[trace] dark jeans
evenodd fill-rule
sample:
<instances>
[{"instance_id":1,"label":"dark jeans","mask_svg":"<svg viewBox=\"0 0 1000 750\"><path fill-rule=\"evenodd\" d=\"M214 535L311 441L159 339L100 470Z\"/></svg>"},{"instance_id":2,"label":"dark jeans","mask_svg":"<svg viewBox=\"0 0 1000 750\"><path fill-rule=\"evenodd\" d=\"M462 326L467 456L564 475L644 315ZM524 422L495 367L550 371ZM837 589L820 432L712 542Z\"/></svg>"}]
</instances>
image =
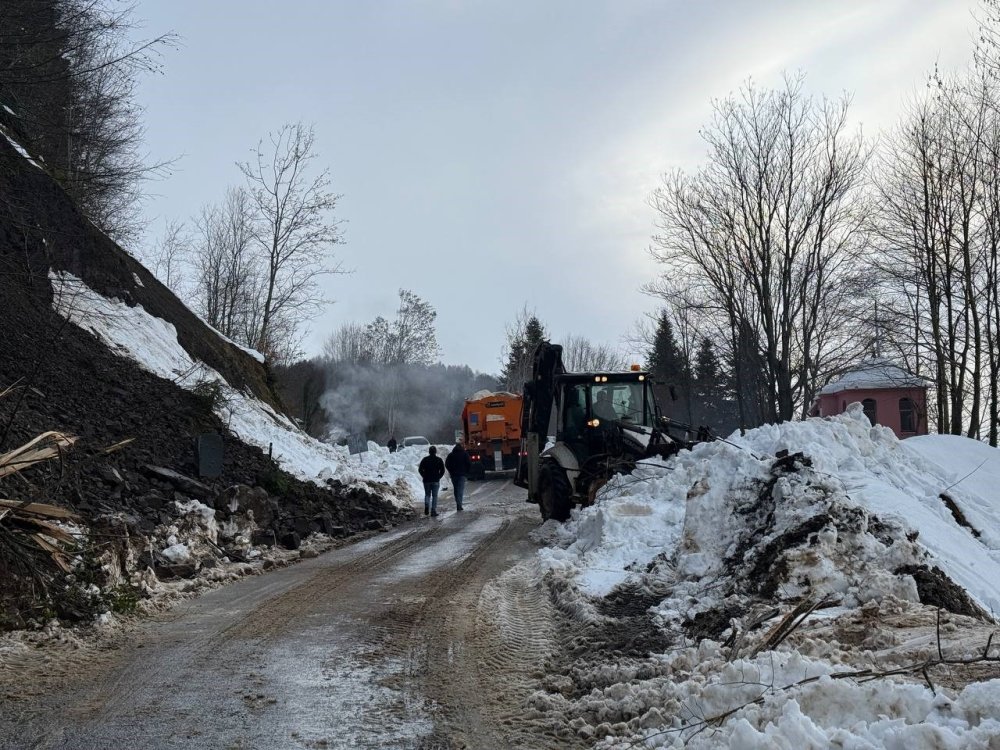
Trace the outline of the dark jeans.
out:
<instances>
[{"instance_id":1,"label":"dark jeans","mask_svg":"<svg viewBox=\"0 0 1000 750\"><path fill-rule=\"evenodd\" d=\"M466 476L462 475L461 476L451 475L451 480L453 485L456 504L456 508L460 510L463 508L464 492L466 480Z\"/></svg>"},{"instance_id":2,"label":"dark jeans","mask_svg":"<svg viewBox=\"0 0 1000 750\"><path fill-rule=\"evenodd\" d=\"M425 510L429 509L431 513L436 513L437 503L440 486L440 482L424 482L425 496L424 502L425 504Z\"/></svg>"}]
</instances>

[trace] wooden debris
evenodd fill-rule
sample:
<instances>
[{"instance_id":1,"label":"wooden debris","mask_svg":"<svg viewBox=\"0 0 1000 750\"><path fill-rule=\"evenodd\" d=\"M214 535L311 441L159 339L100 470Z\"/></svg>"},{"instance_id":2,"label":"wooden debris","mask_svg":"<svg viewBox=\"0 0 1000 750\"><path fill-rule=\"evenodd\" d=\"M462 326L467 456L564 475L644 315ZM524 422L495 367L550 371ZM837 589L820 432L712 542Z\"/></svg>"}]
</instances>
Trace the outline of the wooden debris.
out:
<instances>
[{"instance_id":1,"label":"wooden debris","mask_svg":"<svg viewBox=\"0 0 1000 750\"><path fill-rule=\"evenodd\" d=\"M67 573L72 570L66 549L75 542L73 535L59 524L77 520L77 516L71 510L51 504L5 499L0 498L0 528L9 545L33 547L40 553L48 555L57 567ZM0 456L0 477L16 477L24 469L39 463L59 457L76 443L76 437L53 431L41 434L22 446ZM23 542L16 542L19 537Z\"/></svg>"},{"instance_id":2,"label":"wooden debris","mask_svg":"<svg viewBox=\"0 0 1000 750\"><path fill-rule=\"evenodd\" d=\"M10 452L0 455L0 478L17 473L35 464L55 458L75 444L77 438L53 431L49 431L39 435L24 445Z\"/></svg>"},{"instance_id":3,"label":"wooden debris","mask_svg":"<svg viewBox=\"0 0 1000 750\"><path fill-rule=\"evenodd\" d=\"M20 514L24 514L64 520L75 520L77 517L73 512L65 508L47 504L0 499L0 508L14 511Z\"/></svg>"}]
</instances>

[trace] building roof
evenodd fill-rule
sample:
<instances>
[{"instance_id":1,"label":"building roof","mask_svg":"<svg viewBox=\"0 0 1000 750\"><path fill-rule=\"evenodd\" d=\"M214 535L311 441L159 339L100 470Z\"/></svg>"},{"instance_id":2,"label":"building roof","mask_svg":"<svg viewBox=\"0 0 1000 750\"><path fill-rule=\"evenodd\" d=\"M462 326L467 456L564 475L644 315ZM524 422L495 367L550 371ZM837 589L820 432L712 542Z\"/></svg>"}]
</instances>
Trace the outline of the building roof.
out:
<instances>
[{"instance_id":1,"label":"building roof","mask_svg":"<svg viewBox=\"0 0 1000 750\"><path fill-rule=\"evenodd\" d=\"M885 358L874 358L863 361L843 374L840 378L829 383L821 389L820 394L831 394L849 390L864 390L873 389L926 387L928 383L927 379L912 374Z\"/></svg>"}]
</instances>

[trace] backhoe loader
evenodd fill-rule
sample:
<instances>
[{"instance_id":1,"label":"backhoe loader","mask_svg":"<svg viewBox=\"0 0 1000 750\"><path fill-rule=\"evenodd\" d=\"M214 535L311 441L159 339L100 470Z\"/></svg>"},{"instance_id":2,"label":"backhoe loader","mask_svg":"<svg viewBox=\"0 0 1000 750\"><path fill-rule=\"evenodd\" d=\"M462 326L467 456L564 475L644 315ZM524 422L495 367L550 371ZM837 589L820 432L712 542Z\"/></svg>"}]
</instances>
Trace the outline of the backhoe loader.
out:
<instances>
[{"instance_id":1,"label":"backhoe loader","mask_svg":"<svg viewBox=\"0 0 1000 750\"><path fill-rule=\"evenodd\" d=\"M515 484L528 489L528 502L537 503L543 519L567 520L573 507L593 504L598 490L615 474L632 472L638 460L654 456L668 457L697 441L668 434L677 427L659 414L649 374L635 366L627 372L567 372L562 361L562 347L543 341L537 347L534 355L531 381L524 385L521 435L523 443Z\"/></svg>"}]
</instances>

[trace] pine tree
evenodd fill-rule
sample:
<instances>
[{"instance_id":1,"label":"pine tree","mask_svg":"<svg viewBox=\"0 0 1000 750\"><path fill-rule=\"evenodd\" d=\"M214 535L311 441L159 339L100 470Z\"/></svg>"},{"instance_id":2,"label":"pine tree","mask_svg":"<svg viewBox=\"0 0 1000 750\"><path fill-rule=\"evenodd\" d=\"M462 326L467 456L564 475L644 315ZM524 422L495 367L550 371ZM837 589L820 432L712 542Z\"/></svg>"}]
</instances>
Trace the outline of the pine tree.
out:
<instances>
[{"instance_id":1,"label":"pine tree","mask_svg":"<svg viewBox=\"0 0 1000 750\"><path fill-rule=\"evenodd\" d=\"M668 313L665 308L659 314L657 318L653 341L647 354L646 368L655 379L663 381L671 385L681 385L686 382L688 365L683 356L674 334L673 327Z\"/></svg>"},{"instance_id":2,"label":"pine tree","mask_svg":"<svg viewBox=\"0 0 1000 750\"><path fill-rule=\"evenodd\" d=\"M512 330L508 330L508 355L500 379L502 387L509 391L517 393L522 392L524 383L530 378L534 353L539 343L546 339L546 331L536 315L530 314L523 322L519 321Z\"/></svg>"},{"instance_id":3,"label":"pine tree","mask_svg":"<svg viewBox=\"0 0 1000 750\"><path fill-rule=\"evenodd\" d=\"M698 350L696 354L694 370L694 380L696 392L699 398L706 400L722 396L725 390L725 385L723 372L713 344L710 339L704 338L700 341Z\"/></svg>"}]
</instances>

